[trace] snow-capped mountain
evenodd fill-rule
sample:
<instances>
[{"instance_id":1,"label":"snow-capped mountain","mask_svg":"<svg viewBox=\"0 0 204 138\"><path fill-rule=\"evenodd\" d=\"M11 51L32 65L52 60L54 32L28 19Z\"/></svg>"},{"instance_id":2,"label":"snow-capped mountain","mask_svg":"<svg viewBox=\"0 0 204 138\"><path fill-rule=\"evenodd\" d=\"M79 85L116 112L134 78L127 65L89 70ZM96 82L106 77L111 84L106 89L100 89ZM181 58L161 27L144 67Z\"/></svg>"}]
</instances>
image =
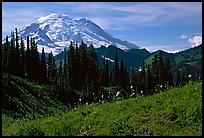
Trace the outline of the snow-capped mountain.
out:
<instances>
[{"instance_id":1,"label":"snow-capped mountain","mask_svg":"<svg viewBox=\"0 0 204 138\"><path fill-rule=\"evenodd\" d=\"M24 38L22 39L26 39L26 36L32 36L37 43L38 45L38 51L39 49L40 53L43 46L45 48L45 52L49 52L52 51L54 55L55 55L61 52L64 48L68 48L70 43L70 41L75 41L79 43L83 40L88 46L92 43L94 47L107 46L111 44L116 46L121 49L125 50L133 48L139 48L139 47L132 43L115 38L107 33L103 30L96 24L92 21L84 18L80 19L71 19L68 15L62 14L50 14L50 15L43 17L41 17L37 20L31 24L22 29L19 30L19 34Z\"/></svg>"}]
</instances>

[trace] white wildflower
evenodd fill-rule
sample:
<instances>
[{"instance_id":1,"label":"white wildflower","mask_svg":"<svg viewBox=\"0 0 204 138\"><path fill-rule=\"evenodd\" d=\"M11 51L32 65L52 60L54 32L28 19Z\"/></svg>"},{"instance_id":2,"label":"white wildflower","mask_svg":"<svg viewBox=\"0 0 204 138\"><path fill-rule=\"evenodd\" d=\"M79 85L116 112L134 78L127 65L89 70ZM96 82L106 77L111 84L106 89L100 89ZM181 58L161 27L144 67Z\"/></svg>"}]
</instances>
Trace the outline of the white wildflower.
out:
<instances>
[{"instance_id":1,"label":"white wildflower","mask_svg":"<svg viewBox=\"0 0 204 138\"><path fill-rule=\"evenodd\" d=\"M131 84L130 88L133 89L133 86Z\"/></svg>"},{"instance_id":2,"label":"white wildflower","mask_svg":"<svg viewBox=\"0 0 204 138\"><path fill-rule=\"evenodd\" d=\"M135 95L135 93L133 93L129 96L131 97Z\"/></svg>"},{"instance_id":3,"label":"white wildflower","mask_svg":"<svg viewBox=\"0 0 204 138\"><path fill-rule=\"evenodd\" d=\"M116 95L116 97L118 97L120 93L119 90Z\"/></svg>"},{"instance_id":4,"label":"white wildflower","mask_svg":"<svg viewBox=\"0 0 204 138\"><path fill-rule=\"evenodd\" d=\"M160 88L162 88L162 85L160 85Z\"/></svg>"},{"instance_id":5,"label":"white wildflower","mask_svg":"<svg viewBox=\"0 0 204 138\"><path fill-rule=\"evenodd\" d=\"M143 91L141 91L141 94L143 94Z\"/></svg>"},{"instance_id":6,"label":"white wildflower","mask_svg":"<svg viewBox=\"0 0 204 138\"><path fill-rule=\"evenodd\" d=\"M86 105L88 105L88 102L86 102Z\"/></svg>"},{"instance_id":7,"label":"white wildflower","mask_svg":"<svg viewBox=\"0 0 204 138\"><path fill-rule=\"evenodd\" d=\"M103 95L101 96L102 98L103 100Z\"/></svg>"},{"instance_id":8,"label":"white wildflower","mask_svg":"<svg viewBox=\"0 0 204 138\"><path fill-rule=\"evenodd\" d=\"M193 76L191 74L187 76L190 78Z\"/></svg>"},{"instance_id":9,"label":"white wildflower","mask_svg":"<svg viewBox=\"0 0 204 138\"><path fill-rule=\"evenodd\" d=\"M93 94L94 96L94 93Z\"/></svg>"},{"instance_id":10,"label":"white wildflower","mask_svg":"<svg viewBox=\"0 0 204 138\"><path fill-rule=\"evenodd\" d=\"M81 103L81 98L79 100Z\"/></svg>"}]
</instances>

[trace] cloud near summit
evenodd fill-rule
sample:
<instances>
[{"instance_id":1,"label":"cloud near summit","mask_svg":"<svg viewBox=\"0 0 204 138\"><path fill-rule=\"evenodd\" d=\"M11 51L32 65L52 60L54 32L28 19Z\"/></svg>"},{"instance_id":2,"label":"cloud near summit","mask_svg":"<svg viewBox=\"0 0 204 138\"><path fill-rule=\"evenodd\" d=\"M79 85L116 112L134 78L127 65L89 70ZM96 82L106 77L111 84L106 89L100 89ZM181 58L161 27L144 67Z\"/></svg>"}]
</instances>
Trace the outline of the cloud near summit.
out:
<instances>
[{"instance_id":1,"label":"cloud near summit","mask_svg":"<svg viewBox=\"0 0 204 138\"><path fill-rule=\"evenodd\" d=\"M188 40L188 41L192 48L193 47L197 46L201 44L202 44L202 35L197 35L193 37Z\"/></svg>"}]
</instances>

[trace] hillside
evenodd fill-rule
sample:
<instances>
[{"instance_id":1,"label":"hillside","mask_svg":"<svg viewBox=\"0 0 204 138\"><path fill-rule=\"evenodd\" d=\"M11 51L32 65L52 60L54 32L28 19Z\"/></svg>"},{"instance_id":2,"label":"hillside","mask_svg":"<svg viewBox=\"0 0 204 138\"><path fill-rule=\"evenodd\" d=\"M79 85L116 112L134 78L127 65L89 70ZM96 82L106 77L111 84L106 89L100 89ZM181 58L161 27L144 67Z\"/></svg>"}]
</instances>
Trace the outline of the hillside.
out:
<instances>
[{"instance_id":1,"label":"hillside","mask_svg":"<svg viewBox=\"0 0 204 138\"><path fill-rule=\"evenodd\" d=\"M98 58L99 66L102 66L104 61L104 56L109 59L109 63L111 70L113 67L115 55L116 49L118 53L118 57L120 63L121 59L122 57L124 61L126 67L130 69L132 67L136 69L138 69L141 65L143 60L145 60L150 54L150 52L145 49L132 49L125 51L121 49L111 45L107 46L109 47L101 46L100 48L96 48L95 50ZM54 57L56 61L58 66L59 66L60 61L62 61L64 57L63 52L62 52ZM89 50L89 47L86 49ZM68 50L67 53L68 55Z\"/></svg>"},{"instance_id":2,"label":"hillside","mask_svg":"<svg viewBox=\"0 0 204 138\"><path fill-rule=\"evenodd\" d=\"M70 135L87 136L96 136L100 135L105 136L118 136L122 135L127 136L141 136L145 135L150 136L202 136L202 81L200 82L190 82L183 87L173 88L163 92L159 92L152 96L146 97L138 95L135 97L119 101L100 103L85 105L77 108L72 111L59 114L56 116L46 117L38 119L26 121L27 120L14 120L3 114L2 123L2 132L3 136L12 135L35 135L66 136Z\"/></svg>"},{"instance_id":3,"label":"hillside","mask_svg":"<svg viewBox=\"0 0 204 138\"><path fill-rule=\"evenodd\" d=\"M13 118L17 118L22 117L31 119L40 117L41 116L45 116L52 115L56 112L66 108L52 95L52 90L49 86L45 85L39 85L36 83L23 79L22 78L10 75L5 75L5 73L2 77L2 111L10 116L11 114Z\"/></svg>"},{"instance_id":4,"label":"hillside","mask_svg":"<svg viewBox=\"0 0 204 138\"><path fill-rule=\"evenodd\" d=\"M174 54L172 53L168 53L164 51L160 50L156 51L152 53L145 59L145 63L150 65L152 64L152 60L155 55L158 55L159 51L161 51L163 56L163 59L169 58L170 59L171 67L171 73L174 75L178 67L181 71L185 71L186 68L188 68L192 75L193 79L202 78L202 43L201 45L191 48L184 50Z\"/></svg>"}]
</instances>

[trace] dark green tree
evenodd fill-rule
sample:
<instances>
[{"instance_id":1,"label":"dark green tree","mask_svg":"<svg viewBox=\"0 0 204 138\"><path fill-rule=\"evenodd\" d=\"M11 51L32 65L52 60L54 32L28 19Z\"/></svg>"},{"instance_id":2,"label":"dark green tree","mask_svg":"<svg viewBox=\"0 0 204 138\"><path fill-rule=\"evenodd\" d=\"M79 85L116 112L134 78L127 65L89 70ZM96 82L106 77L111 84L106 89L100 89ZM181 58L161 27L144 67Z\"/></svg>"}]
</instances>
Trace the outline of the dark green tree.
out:
<instances>
[{"instance_id":1,"label":"dark green tree","mask_svg":"<svg viewBox=\"0 0 204 138\"><path fill-rule=\"evenodd\" d=\"M119 69L118 56L117 50L116 49L115 59L113 71L113 86L114 86L118 87L119 85Z\"/></svg>"},{"instance_id":2,"label":"dark green tree","mask_svg":"<svg viewBox=\"0 0 204 138\"><path fill-rule=\"evenodd\" d=\"M31 72L31 53L30 55L31 51L30 53L31 50L30 49L29 36L27 36L27 45L26 54L26 58L25 63L26 61L25 65L26 65L25 73L25 77L29 79L31 79L31 74L30 76Z\"/></svg>"},{"instance_id":3,"label":"dark green tree","mask_svg":"<svg viewBox=\"0 0 204 138\"><path fill-rule=\"evenodd\" d=\"M47 82L47 69L45 55L44 50L44 46L42 49L41 62L41 71L40 69L41 73L41 83L42 83L46 84Z\"/></svg>"},{"instance_id":4,"label":"dark green tree","mask_svg":"<svg viewBox=\"0 0 204 138\"><path fill-rule=\"evenodd\" d=\"M23 76L23 70L21 70L20 57L20 53L19 44L18 40L19 42L18 35L17 28L15 28L15 37L16 35L15 40L16 40L15 49L15 68L16 74L15 75L19 76Z\"/></svg>"},{"instance_id":5,"label":"dark green tree","mask_svg":"<svg viewBox=\"0 0 204 138\"><path fill-rule=\"evenodd\" d=\"M150 65L148 64L147 72L146 79L146 88L145 86L146 90L145 90L147 95L151 95L152 93L151 92L153 88L152 80L152 76L150 68Z\"/></svg>"},{"instance_id":6,"label":"dark green tree","mask_svg":"<svg viewBox=\"0 0 204 138\"><path fill-rule=\"evenodd\" d=\"M158 56L156 53L153 58L152 65L152 75L153 83L152 81L154 89L156 89L156 87L158 84L158 75L156 71L156 67L158 62Z\"/></svg>"},{"instance_id":7,"label":"dark green tree","mask_svg":"<svg viewBox=\"0 0 204 138\"><path fill-rule=\"evenodd\" d=\"M48 66L48 74L47 72L48 76L48 81L51 82L52 80L52 66L53 60L52 62L53 58L52 52L51 51L48 55L48 62L47 60Z\"/></svg>"},{"instance_id":8,"label":"dark green tree","mask_svg":"<svg viewBox=\"0 0 204 138\"><path fill-rule=\"evenodd\" d=\"M11 32L11 41L9 49L8 47L8 52L7 67L8 73L12 75L16 75L16 71L15 68L16 64L15 59L15 43L14 32Z\"/></svg>"},{"instance_id":9,"label":"dark green tree","mask_svg":"<svg viewBox=\"0 0 204 138\"><path fill-rule=\"evenodd\" d=\"M25 53L25 45L23 40L21 36L20 47L20 62L21 62L20 66L22 71L22 73L21 77L25 77L25 72L26 67L25 63L26 65L25 60L26 60Z\"/></svg>"},{"instance_id":10,"label":"dark green tree","mask_svg":"<svg viewBox=\"0 0 204 138\"><path fill-rule=\"evenodd\" d=\"M68 58L68 65L69 79L71 80L69 80L71 87L72 90L76 89L75 88L75 79L74 81L75 77L75 73L76 75L75 68L75 52L74 47L72 43L72 40L70 43L69 55Z\"/></svg>"},{"instance_id":11,"label":"dark green tree","mask_svg":"<svg viewBox=\"0 0 204 138\"><path fill-rule=\"evenodd\" d=\"M165 65L163 61L163 58L162 53L163 52L159 51L158 60L156 68L156 72L158 80L159 87L161 88L165 88L166 76L165 71L166 73L165 69Z\"/></svg>"},{"instance_id":12,"label":"dark green tree","mask_svg":"<svg viewBox=\"0 0 204 138\"><path fill-rule=\"evenodd\" d=\"M80 78L81 81L78 83L80 83L79 85L81 86L81 90L84 91L86 88L86 76L88 68L87 57L87 52L85 48L85 44L82 42L84 41L82 41L79 47L79 52L80 62L80 66L79 70Z\"/></svg>"},{"instance_id":13,"label":"dark green tree","mask_svg":"<svg viewBox=\"0 0 204 138\"><path fill-rule=\"evenodd\" d=\"M171 74L171 71L170 60L168 57L165 61L165 69L166 73L165 71L166 76L166 80L167 88L169 86L173 86L173 78Z\"/></svg>"},{"instance_id":14,"label":"dark green tree","mask_svg":"<svg viewBox=\"0 0 204 138\"><path fill-rule=\"evenodd\" d=\"M142 66L140 74L140 78L141 82L139 83L141 83L140 88L141 86L141 91L143 91L143 95L146 95L146 90L145 92L146 88L145 90L146 79L145 66L144 60L143 59Z\"/></svg>"},{"instance_id":15,"label":"dark green tree","mask_svg":"<svg viewBox=\"0 0 204 138\"><path fill-rule=\"evenodd\" d=\"M6 41L3 45L2 56L2 73L8 72L7 71L7 63L8 59L7 61L8 57L8 50L10 47L9 41L8 40L8 36L6 36Z\"/></svg>"},{"instance_id":16,"label":"dark green tree","mask_svg":"<svg viewBox=\"0 0 204 138\"><path fill-rule=\"evenodd\" d=\"M179 68L177 68L176 75L176 77L175 86L179 86L181 82L181 76Z\"/></svg>"}]
</instances>

